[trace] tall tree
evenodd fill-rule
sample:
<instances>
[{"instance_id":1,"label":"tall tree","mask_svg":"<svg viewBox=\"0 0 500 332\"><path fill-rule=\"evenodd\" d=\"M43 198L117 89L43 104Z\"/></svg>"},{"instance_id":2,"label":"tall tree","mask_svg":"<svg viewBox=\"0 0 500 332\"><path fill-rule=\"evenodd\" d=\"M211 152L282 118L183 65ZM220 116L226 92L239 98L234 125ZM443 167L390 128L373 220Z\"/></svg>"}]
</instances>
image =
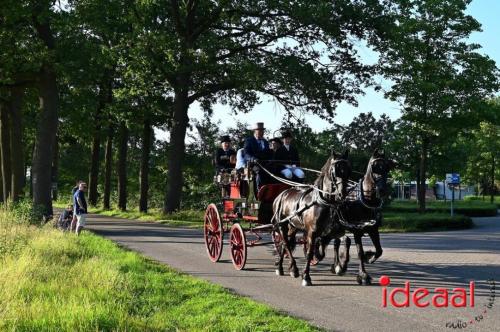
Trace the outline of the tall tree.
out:
<instances>
[{"instance_id":1,"label":"tall tree","mask_svg":"<svg viewBox=\"0 0 500 332\"><path fill-rule=\"evenodd\" d=\"M21 197L25 180L24 157L23 136L22 113L22 106L24 94L24 87L13 87L11 91L10 111L11 123L10 141L11 145L11 172L12 176L11 183L11 197L14 202L18 201Z\"/></svg>"},{"instance_id":2,"label":"tall tree","mask_svg":"<svg viewBox=\"0 0 500 332\"><path fill-rule=\"evenodd\" d=\"M498 166L500 158L500 125L496 125L488 122L481 122L480 127L473 131L473 139L471 142L467 164L467 177L483 182L483 186L489 191L491 204L493 203L495 194L497 190L496 182L500 180L500 169Z\"/></svg>"},{"instance_id":3,"label":"tall tree","mask_svg":"<svg viewBox=\"0 0 500 332\"><path fill-rule=\"evenodd\" d=\"M107 131L107 137L105 151L105 163L104 184L103 203L103 207L105 210L109 210L111 206L110 202L111 190L111 180L113 157L113 145L114 129L112 124L109 124Z\"/></svg>"},{"instance_id":4,"label":"tall tree","mask_svg":"<svg viewBox=\"0 0 500 332\"><path fill-rule=\"evenodd\" d=\"M498 71L493 60L475 51L481 46L465 42L472 32L480 30L480 25L474 18L464 13L471 0L396 0L394 8L397 25L391 31L390 38L385 38L378 48L381 54L379 64L384 74L392 80L394 84L386 94L390 99L399 101L402 106L402 119L414 124L413 129L415 135L409 138L417 144L418 164L418 197L420 210L425 211L425 192L429 158L433 158L430 147L438 143L446 136L456 136L460 129L467 126L485 97L498 90Z\"/></svg>"},{"instance_id":5,"label":"tall tree","mask_svg":"<svg viewBox=\"0 0 500 332\"><path fill-rule=\"evenodd\" d=\"M3 201L6 202L10 199L11 189L11 149L10 134L11 130L10 121L10 115L9 117L10 109L8 103L4 103L0 107L0 143L1 149L0 158L2 173Z\"/></svg>"},{"instance_id":6,"label":"tall tree","mask_svg":"<svg viewBox=\"0 0 500 332\"><path fill-rule=\"evenodd\" d=\"M57 77L54 60L56 49L55 39L51 24L51 18L54 14L52 10L52 1L44 0L42 1L32 1L33 24L37 36L46 48L47 52L50 54L43 63L38 74L38 87L40 103L40 111L38 122L36 138L33 155L32 168L33 198L33 204L42 208L44 213L48 215L53 215L51 194L52 164L55 140L58 124L59 96L58 92Z\"/></svg>"},{"instance_id":7,"label":"tall tree","mask_svg":"<svg viewBox=\"0 0 500 332\"><path fill-rule=\"evenodd\" d=\"M369 67L361 64L352 41L363 38L374 39L373 31L386 26L385 18L382 14L384 9L378 2L326 1L297 1L293 2L271 1L232 1L216 2L205 0L175 1L157 0L130 4L135 10L134 47L144 51L144 56L152 60L156 73L152 80L170 87L173 102L168 161L167 189L165 195L164 212L169 213L179 208L182 191L186 130L189 123L188 110L192 102L199 101L204 109L209 110L216 101L230 104L235 110L246 111L258 102L261 94L271 95L288 109L298 108L330 118L334 113L335 106L342 101L355 103L355 96L369 81ZM317 50L318 43L324 46L322 51Z\"/></svg>"},{"instance_id":8,"label":"tall tree","mask_svg":"<svg viewBox=\"0 0 500 332\"><path fill-rule=\"evenodd\" d=\"M150 165L149 163L151 151L153 136L153 132L151 120L149 117L145 117L143 121L142 140L141 158L140 173L140 188L139 211L142 212L147 212L148 208L149 177Z\"/></svg>"},{"instance_id":9,"label":"tall tree","mask_svg":"<svg viewBox=\"0 0 500 332\"><path fill-rule=\"evenodd\" d=\"M128 145L129 131L126 124L123 120L119 125L118 140L118 159L117 163L118 183L118 208L124 212L127 208L127 181L128 183L127 174L127 155Z\"/></svg>"}]
</instances>

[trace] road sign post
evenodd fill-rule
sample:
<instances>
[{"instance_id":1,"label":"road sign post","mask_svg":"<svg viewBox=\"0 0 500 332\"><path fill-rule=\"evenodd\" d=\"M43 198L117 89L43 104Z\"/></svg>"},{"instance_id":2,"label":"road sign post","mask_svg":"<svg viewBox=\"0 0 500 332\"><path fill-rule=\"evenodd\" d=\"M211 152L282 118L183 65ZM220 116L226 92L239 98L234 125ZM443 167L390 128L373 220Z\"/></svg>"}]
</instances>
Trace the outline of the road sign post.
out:
<instances>
[{"instance_id":1,"label":"road sign post","mask_svg":"<svg viewBox=\"0 0 500 332\"><path fill-rule=\"evenodd\" d=\"M446 176L446 181L449 187L451 188L452 192L451 206L450 207L451 217L455 216L454 215L454 205L453 207L454 199L454 195L455 187L456 185L460 185L460 175L457 173L447 173Z\"/></svg>"}]
</instances>

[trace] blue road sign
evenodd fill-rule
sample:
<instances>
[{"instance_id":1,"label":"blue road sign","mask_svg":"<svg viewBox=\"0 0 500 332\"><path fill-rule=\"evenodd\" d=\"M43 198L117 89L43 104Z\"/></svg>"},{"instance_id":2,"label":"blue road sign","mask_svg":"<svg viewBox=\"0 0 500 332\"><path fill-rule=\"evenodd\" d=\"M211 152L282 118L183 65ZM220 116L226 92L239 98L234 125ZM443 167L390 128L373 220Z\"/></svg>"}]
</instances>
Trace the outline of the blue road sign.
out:
<instances>
[{"instance_id":1,"label":"blue road sign","mask_svg":"<svg viewBox=\"0 0 500 332\"><path fill-rule=\"evenodd\" d=\"M460 184L460 174L456 173L449 173L447 174L446 175L446 182L449 184L455 185L456 184Z\"/></svg>"}]
</instances>

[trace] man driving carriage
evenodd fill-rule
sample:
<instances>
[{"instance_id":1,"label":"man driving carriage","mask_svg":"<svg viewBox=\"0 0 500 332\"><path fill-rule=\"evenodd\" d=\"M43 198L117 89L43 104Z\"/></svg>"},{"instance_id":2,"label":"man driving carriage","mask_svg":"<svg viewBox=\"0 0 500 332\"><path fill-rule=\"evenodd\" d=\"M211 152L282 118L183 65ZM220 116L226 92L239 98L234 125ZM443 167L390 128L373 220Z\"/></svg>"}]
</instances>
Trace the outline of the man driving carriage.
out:
<instances>
[{"instance_id":1,"label":"man driving carriage","mask_svg":"<svg viewBox=\"0 0 500 332\"><path fill-rule=\"evenodd\" d=\"M265 130L264 123L258 121L252 129L255 135L248 137L245 141L244 147L245 159L252 161L264 161L269 160L272 156L272 152L270 149L268 141L264 137L264 132ZM260 172L258 168L256 170L256 180L257 188L259 188L264 184L268 182L268 176L264 172Z\"/></svg>"}]
</instances>

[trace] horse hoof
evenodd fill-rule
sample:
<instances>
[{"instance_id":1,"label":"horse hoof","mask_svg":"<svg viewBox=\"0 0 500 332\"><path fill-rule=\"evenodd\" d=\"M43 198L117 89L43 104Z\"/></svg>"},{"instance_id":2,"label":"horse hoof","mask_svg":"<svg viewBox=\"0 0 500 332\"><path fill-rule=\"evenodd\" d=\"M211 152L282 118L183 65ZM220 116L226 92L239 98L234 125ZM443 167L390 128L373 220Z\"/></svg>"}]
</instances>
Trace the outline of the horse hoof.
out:
<instances>
[{"instance_id":1,"label":"horse hoof","mask_svg":"<svg viewBox=\"0 0 500 332\"><path fill-rule=\"evenodd\" d=\"M334 270L334 274L339 276L344 274L344 272L341 266L342 265L335 265Z\"/></svg>"},{"instance_id":2,"label":"horse hoof","mask_svg":"<svg viewBox=\"0 0 500 332\"><path fill-rule=\"evenodd\" d=\"M299 272L297 271L291 271L290 274L290 276L294 278L298 278L299 276Z\"/></svg>"},{"instance_id":3,"label":"horse hoof","mask_svg":"<svg viewBox=\"0 0 500 332\"><path fill-rule=\"evenodd\" d=\"M302 281L302 285L303 287L312 286L312 282L309 280L303 279Z\"/></svg>"},{"instance_id":4,"label":"horse hoof","mask_svg":"<svg viewBox=\"0 0 500 332\"><path fill-rule=\"evenodd\" d=\"M370 262L374 259L375 255L376 254L372 251L369 251L365 252L363 259L365 264L370 264Z\"/></svg>"},{"instance_id":5,"label":"horse hoof","mask_svg":"<svg viewBox=\"0 0 500 332\"><path fill-rule=\"evenodd\" d=\"M364 286L371 285L371 277L368 275L363 276L359 275L357 275L356 279L358 284Z\"/></svg>"},{"instance_id":6,"label":"horse hoof","mask_svg":"<svg viewBox=\"0 0 500 332\"><path fill-rule=\"evenodd\" d=\"M281 276L285 275L284 274L283 270L281 269L276 269L276 275Z\"/></svg>"}]
</instances>

